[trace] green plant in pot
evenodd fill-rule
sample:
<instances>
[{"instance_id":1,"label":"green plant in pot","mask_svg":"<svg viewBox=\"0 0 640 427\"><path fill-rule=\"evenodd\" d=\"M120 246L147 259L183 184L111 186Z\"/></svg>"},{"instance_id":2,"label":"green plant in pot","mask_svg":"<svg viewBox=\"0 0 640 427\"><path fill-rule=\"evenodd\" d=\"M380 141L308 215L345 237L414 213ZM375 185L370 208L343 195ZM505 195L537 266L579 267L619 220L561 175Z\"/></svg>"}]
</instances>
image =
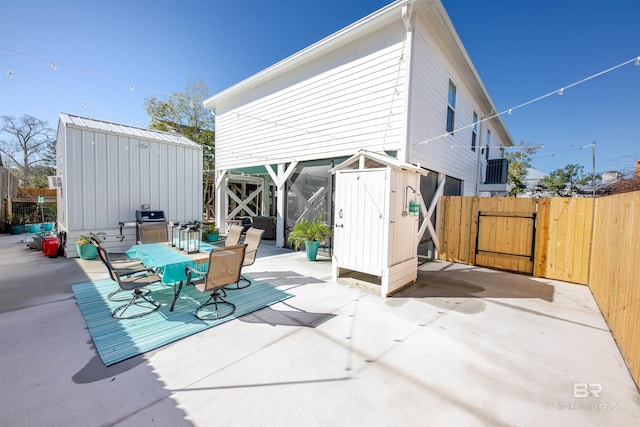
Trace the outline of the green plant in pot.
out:
<instances>
[{"instance_id":1,"label":"green plant in pot","mask_svg":"<svg viewBox=\"0 0 640 427\"><path fill-rule=\"evenodd\" d=\"M315 220L303 219L295 225L288 238L288 241L298 250L302 244L304 244L306 252L307 259L314 262L316 259L320 241L324 241L328 237L332 235L331 228L325 222L323 217L317 217Z\"/></svg>"},{"instance_id":2,"label":"green plant in pot","mask_svg":"<svg viewBox=\"0 0 640 427\"><path fill-rule=\"evenodd\" d=\"M219 227L218 229L215 222L206 225L203 232L205 239L209 242L214 242L219 240Z\"/></svg>"},{"instance_id":3,"label":"green plant in pot","mask_svg":"<svg viewBox=\"0 0 640 427\"><path fill-rule=\"evenodd\" d=\"M9 231L12 235L20 234L24 232L25 225L24 225L27 218L23 215L17 214L8 214L6 220L8 225Z\"/></svg>"},{"instance_id":4,"label":"green plant in pot","mask_svg":"<svg viewBox=\"0 0 640 427\"><path fill-rule=\"evenodd\" d=\"M92 243L91 238L95 239L98 243L102 243L102 238L105 234L103 231L89 236L84 235L80 235L75 242L77 251L81 259L86 260L91 260L97 257L97 247Z\"/></svg>"}]
</instances>

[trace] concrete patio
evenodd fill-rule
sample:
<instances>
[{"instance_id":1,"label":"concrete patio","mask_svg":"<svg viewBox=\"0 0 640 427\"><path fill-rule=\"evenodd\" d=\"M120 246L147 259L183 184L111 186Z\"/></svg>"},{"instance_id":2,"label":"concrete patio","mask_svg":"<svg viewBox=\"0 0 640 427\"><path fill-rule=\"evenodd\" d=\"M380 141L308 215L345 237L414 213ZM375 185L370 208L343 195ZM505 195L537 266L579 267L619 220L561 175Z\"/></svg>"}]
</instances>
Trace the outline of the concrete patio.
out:
<instances>
[{"instance_id":1,"label":"concrete patio","mask_svg":"<svg viewBox=\"0 0 640 427\"><path fill-rule=\"evenodd\" d=\"M45 257L21 243L21 236L0 235L0 384L0 426L42 426L251 425L368 425L420 426L425 425L599 425L640 426L640 396L621 355L587 287L441 262L421 265L418 282L392 298L382 299L355 283L333 283L329 258L311 263L302 254L262 244L257 262L246 271L296 295L291 299L106 368L96 353L69 285L108 277L100 261Z\"/></svg>"}]
</instances>

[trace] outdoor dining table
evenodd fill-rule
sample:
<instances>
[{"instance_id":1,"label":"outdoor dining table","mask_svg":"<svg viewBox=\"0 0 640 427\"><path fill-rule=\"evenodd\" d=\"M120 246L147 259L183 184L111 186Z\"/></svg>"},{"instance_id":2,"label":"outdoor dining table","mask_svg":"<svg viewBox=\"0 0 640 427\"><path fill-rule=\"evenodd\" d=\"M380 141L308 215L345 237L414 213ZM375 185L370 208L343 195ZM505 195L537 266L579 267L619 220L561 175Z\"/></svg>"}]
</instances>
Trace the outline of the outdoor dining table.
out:
<instances>
[{"instance_id":1,"label":"outdoor dining table","mask_svg":"<svg viewBox=\"0 0 640 427\"><path fill-rule=\"evenodd\" d=\"M129 258L138 258L144 263L145 267L157 269L159 271L163 284L172 284L174 287L174 297L169 311L173 311L176 302L178 298L184 283L187 279L186 268L191 267L206 270L210 252L216 246L204 243L200 244L200 252L188 254L184 252L181 252L165 243L154 243L150 244L140 244L132 246L126 253Z\"/></svg>"}]
</instances>

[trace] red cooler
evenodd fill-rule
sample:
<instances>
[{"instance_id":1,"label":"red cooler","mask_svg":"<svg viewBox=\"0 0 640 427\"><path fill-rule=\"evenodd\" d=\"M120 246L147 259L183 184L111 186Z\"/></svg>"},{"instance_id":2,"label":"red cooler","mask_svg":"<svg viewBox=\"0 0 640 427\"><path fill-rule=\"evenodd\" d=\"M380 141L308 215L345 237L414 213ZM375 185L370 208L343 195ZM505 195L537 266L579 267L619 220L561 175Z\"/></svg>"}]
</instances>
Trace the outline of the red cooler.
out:
<instances>
[{"instance_id":1,"label":"red cooler","mask_svg":"<svg viewBox=\"0 0 640 427\"><path fill-rule=\"evenodd\" d=\"M45 256L52 256L57 255L59 244L59 239L56 237L47 237L43 239L42 244L42 251Z\"/></svg>"}]
</instances>

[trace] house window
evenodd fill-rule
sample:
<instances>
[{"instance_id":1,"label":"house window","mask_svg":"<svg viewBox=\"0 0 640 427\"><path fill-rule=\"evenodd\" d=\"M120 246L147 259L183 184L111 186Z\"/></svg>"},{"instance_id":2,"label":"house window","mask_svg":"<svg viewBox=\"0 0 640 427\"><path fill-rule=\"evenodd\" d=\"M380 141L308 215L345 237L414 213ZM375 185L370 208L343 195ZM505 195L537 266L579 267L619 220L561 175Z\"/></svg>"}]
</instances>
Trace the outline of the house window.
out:
<instances>
[{"instance_id":1,"label":"house window","mask_svg":"<svg viewBox=\"0 0 640 427\"><path fill-rule=\"evenodd\" d=\"M447 108L446 129L447 132L453 134L454 128L455 114L456 92L456 87L454 83L449 79L448 94L448 104Z\"/></svg>"},{"instance_id":2,"label":"house window","mask_svg":"<svg viewBox=\"0 0 640 427\"><path fill-rule=\"evenodd\" d=\"M476 112L473 112L473 126L472 130L471 147L472 151L476 151L477 132L478 124L478 117Z\"/></svg>"},{"instance_id":3,"label":"house window","mask_svg":"<svg viewBox=\"0 0 640 427\"><path fill-rule=\"evenodd\" d=\"M491 134L490 130L487 130L486 146L486 150L485 155L486 160L489 160L490 154L489 155L491 139Z\"/></svg>"}]
</instances>

